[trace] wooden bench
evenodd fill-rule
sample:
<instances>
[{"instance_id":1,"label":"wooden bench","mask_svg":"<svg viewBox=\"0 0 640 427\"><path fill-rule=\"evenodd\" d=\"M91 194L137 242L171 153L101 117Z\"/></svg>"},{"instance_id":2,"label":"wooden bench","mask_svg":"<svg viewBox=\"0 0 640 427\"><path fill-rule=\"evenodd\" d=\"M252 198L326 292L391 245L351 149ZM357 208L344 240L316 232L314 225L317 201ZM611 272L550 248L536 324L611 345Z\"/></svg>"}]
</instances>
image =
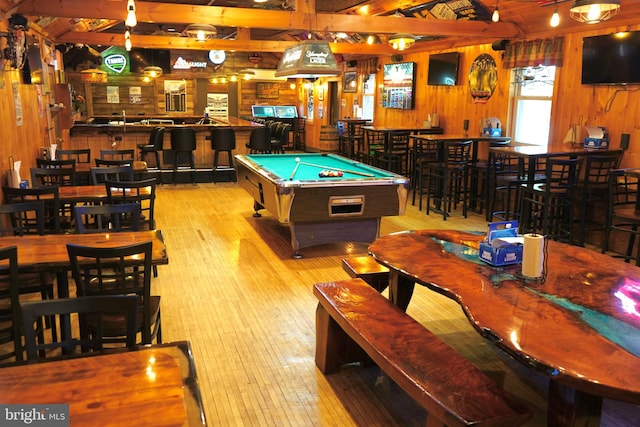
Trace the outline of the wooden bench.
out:
<instances>
[{"instance_id":1,"label":"wooden bench","mask_svg":"<svg viewBox=\"0 0 640 427\"><path fill-rule=\"evenodd\" d=\"M396 306L361 279L356 278L342 281L315 284L313 291L319 301L316 313L316 365L325 374L337 372L343 364L366 360L367 355L391 379L428 412L426 427L445 426L498 426L511 427L520 425L529 419L532 415L528 408L498 386L467 359Z\"/></svg>"},{"instance_id":2,"label":"wooden bench","mask_svg":"<svg viewBox=\"0 0 640 427\"><path fill-rule=\"evenodd\" d=\"M357 256L342 259L342 264L343 270L347 272L351 278L361 278L380 293L388 286L389 278L389 269L376 261L373 257L369 255Z\"/></svg>"}]
</instances>

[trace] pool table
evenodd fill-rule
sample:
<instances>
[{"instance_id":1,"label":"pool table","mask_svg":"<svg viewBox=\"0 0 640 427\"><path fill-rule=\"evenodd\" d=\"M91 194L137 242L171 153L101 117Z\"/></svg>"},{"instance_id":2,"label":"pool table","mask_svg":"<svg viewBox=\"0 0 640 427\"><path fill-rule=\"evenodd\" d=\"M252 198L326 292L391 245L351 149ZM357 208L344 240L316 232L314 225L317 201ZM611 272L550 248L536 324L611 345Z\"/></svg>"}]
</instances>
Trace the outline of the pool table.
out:
<instances>
[{"instance_id":1,"label":"pool table","mask_svg":"<svg viewBox=\"0 0 640 427\"><path fill-rule=\"evenodd\" d=\"M372 242L378 237L381 216L404 215L407 200L408 178L333 154L294 153L290 154L255 154L235 156L238 182L254 199L255 216L260 216L259 210L266 208L281 223L289 226L294 257L301 258L300 249L325 243L344 242ZM342 171L342 176L320 177L322 171Z\"/></svg>"}]
</instances>

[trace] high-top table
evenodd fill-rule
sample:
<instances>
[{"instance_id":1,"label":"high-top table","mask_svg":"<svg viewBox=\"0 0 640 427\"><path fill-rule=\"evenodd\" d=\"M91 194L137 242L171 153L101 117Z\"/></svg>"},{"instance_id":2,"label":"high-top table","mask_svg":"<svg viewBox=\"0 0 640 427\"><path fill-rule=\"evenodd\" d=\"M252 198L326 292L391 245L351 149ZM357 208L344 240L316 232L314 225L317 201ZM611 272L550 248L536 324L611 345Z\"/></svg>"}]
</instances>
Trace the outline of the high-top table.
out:
<instances>
[{"instance_id":1,"label":"high-top table","mask_svg":"<svg viewBox=\"0 0 640 427\"><path fill-rule=\"evenodd\" d=\"M37 406L37 412L58 420L67 419L67 425L78 426L205 426L206 420L203 408L193 356L188 341L146 346L134 351L124 351L29 364L2 368L0 379L0 401L4 404L16 404L29 410ZM51 406L65 404L68 408Z\"/></svg>"},{"instance_id":2,"label":"high-top table","mask_svg":"<svg viewBox=\"0 0 640 427\"><path fill-rule=\"evenodd\" d=\"M409 305L415 282L458 302L472 325L479 333L520 362L545 374L550 378L548 402L548 426L599 426L603 396L640 405L640 268L585 248L549 241L546 253L546 278L544 282L526 281L520 277L521 264L498 268L478 260L478 245L484 235L448 230L421 230L397 233L380 237L369 246L369 251L376 260L390 269L390 298L403 309Z\"/></svg>"}]
</instances>

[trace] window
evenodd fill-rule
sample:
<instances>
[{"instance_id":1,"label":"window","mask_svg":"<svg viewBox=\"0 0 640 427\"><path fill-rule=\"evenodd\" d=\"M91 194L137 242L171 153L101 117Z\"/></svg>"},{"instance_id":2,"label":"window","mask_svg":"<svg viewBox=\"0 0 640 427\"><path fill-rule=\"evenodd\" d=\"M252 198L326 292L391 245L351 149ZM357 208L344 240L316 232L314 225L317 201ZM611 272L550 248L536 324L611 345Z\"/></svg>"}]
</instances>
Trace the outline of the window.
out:
<instances>
[{"instance_id":1,"label":"window","mask_svg":"<svg viewBox=\"0 0 640 427\"><path fill-rule=\"evenodd\" d=\"M374 103L375 83L375 74L371 74L364 78L363 79L363 91L362 116L361 118L366 120L373 121L374 112L374 108L375 102Z\"/></svg>"},{"instance_id":2,"label":"window","mask_svg":"<svg viewBox=\"0 0 640 427\"><path fill-rule=\"evenodd\" d=\"M555 66L539 66L533 67L516 68L512 72L512 83L514 87L511 103L512 109L512 124L511 133L513 141L537 145L548 145L552 104L552 99L555 77Z\"/></svg>"}]
</instances>

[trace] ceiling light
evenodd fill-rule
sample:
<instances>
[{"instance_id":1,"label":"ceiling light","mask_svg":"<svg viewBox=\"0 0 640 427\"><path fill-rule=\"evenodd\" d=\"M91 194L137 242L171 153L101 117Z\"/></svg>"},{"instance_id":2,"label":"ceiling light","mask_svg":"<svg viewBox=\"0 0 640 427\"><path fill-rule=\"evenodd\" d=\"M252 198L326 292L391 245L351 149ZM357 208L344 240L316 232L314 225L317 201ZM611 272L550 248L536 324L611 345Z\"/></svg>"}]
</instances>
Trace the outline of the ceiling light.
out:
<instances>
[{"instance_id":1,"label":"ceiling light","mask_svg":"<svg viewBox=\"0 0 640 427\"><path fill-rule=\"evenodd\" d=\"M580 22L591 24L608 20L617 14L620 9L620 0L575 0L570 8L570 17Z\"/></svg>"},{"instance_id":2,"label":"ceiling light","mask_svg":"<svg viewBox=\"0 0 640 427\"><path fill-rule=\"evenodd\" d=\"M125 22L125 26L133 28L137 25L137 19L135 11L135 5L134 0L128 0L127 5L127 14Z\"/></svg>"},{"instance_id":3,"label":"ceiling light","mask_svg":"<svg viewBox=\"0 0 640 427\"><path fill-rule=\"evenodd\" d=\"M498 0L496 0L496 3L494 11L492 15L492 22L496 23L499 22L500 18L500 15L498 7Z\"/></svg>"},{"instance_id":4,"label":"ceiling light","mask_svg":"<svg viewBox=\"0 0 640 427\"><path fill-rule=\"evenodd\" d=\"M128 37L126 37L125 40L125 48L127 52L131 51L132 47L132 43L130 38Z\"/></svg>"},{"instance_id":5,"label":"ceiling light","mask_svg":"<svg viewBox=\"0 0 640 427\"><path fill-rule=\"evenodd\" d=\"M254 0L255 3L265 3L269 0Z\"/></svg>"},{"instance_id":6,"label":"ceiling light","mask_svg":"<svg viewBox=\"0 0 640 427\"><path fill-rule=\"evenodd\" d=\"M253 70L247 69L243 69L238 72L238 73L244 80L248 80L252 78L256 74Z\"/></svg>"},{"instance_id":7,"label":"ceiling light","mask_svg":"<svg viewBox=\"0 0 640 427\"><path fill-rule=\"evenodd\" d=\"M203 42L207 40L211 39L215 37L217 33L216 27L212 25L208 24L190 24L185 28L185 33L188 37L196 39L199 42Z\"/></svg>"},{"instance_id":8,"label":"ceiling light","mask_svg":"<svg viewBox=\"0 0 640 427\"><path fill-rule=\"evenodd\" d=\"M144 75L149 77L154 78L161 76L163 74L163 70L161 67L155 66L148 66L144 67L143 72Z\"/></svg>"},{"instance_id":9,"label":"ceiling light","mask_svg":"<svg viewBox=\"0 0 640 427\"><path fill-rule=\"evenodd\" d=\"M388 42L392 47L393 49L398 50L403 50L407 49L413 45L416 40L415 36L408 34L395 34L389 37Z\"/></svg>"},{"instance_id":10,"label":"ceiling light","mask_svg":"<svg viewBox=\"0 0 640 427\"><path fill-rule=\"evenodd\" d=\"M93 69L88 69L80 71L81 79L82 81L88 83L103 83L107 82L107 73L101 69L91 68Z\"/></svg>"},{"instance_id":11,"label":"ceiling light","mask_svg":"<svg viewBox=\"0 0 640 427\"><path fill-rule=\"evenodd\" d=\"M559 26L560 20L560 18L557 5L556 5L555 9L550 20L550 26L554 28ZM557 4L557 0L556 0L556 4Z\"/></svg>"}]
</instances>

